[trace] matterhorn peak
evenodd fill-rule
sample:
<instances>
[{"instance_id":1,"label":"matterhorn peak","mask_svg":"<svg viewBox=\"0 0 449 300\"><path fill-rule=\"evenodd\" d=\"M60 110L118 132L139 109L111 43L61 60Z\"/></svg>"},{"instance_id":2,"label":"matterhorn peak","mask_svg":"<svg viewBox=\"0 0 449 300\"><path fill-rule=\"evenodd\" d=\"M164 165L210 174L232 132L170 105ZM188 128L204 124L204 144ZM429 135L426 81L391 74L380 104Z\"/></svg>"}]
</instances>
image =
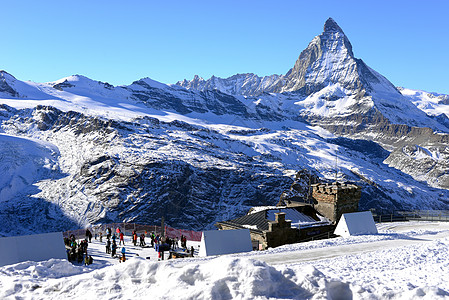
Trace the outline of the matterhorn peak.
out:
<instances>
[{"instance_id":1,"label":"matterhorn peak","mask_svg":"<svg viewBox=\"0 0 449 300\"><path fill-rule=\"evenodd\" d=\"M324 32L339 32L343 33L343 31L339 26L332 18L328 18L325 23L324 26Z\"/></svg>"}]
</instances>

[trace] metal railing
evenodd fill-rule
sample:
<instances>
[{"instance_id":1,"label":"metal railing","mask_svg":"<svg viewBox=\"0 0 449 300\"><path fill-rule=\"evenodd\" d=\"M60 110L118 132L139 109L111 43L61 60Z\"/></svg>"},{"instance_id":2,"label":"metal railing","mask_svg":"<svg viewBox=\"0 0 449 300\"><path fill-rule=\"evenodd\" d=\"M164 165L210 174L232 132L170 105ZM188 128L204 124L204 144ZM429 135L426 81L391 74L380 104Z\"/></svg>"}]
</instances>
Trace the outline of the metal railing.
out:
<instances>
[{"instance_id":1,"label":"metal railing","mask_svg":"<svg viewBox=\"0 0 449 300\"><path fill-rule=\"evenodd\" d=\"M191 231L193 230L177 229L173 228L169 226L165 226L165 231L161 226L155 225L149 225L133 223L123 223L113 223L105 224L93 225L88 228L96 240L100 233L101 232L105 238L107 232L107 228L110 228L112 234L117 234L118 229L126 236L131 236L133 231L134 231L139 235L143 233L148 234L153 233L156 235L161 235L164 231L164 235L165 235L171 238L175 237L180 238L183 234L188 240L199 241L201 238L201 232ZM69 237L72 235L74 235L76 239L84 239L86 236L86 228L82 229L79 229L62 232L64 237Z\"/></svg>"},{"instance_id":2,"label":"metal railing","mask_svg":"<svg viewBox=\"0 0 449 300\"><path fill-rule=\"evenodd\" d=\"M449 210L414 210L412 211L400 211L394 212L387 214L378 214L373 211L373 218L376 223L390 222L409 221L413 220L414 221L432 221L449 222Z\"/></svg>"},{"instance_id":3,"label":"metal railing","mask_svg":"<svg viewBox=\"0 0 449 300\"><path fill-rule=\"evenodd\" d=\"M116 229L119 228L121 232L123 232L125 236L130 236L132 233L132 231L136 231L139 235L145 232L150 233L154 232L156 235L162 233L161 226L153 225L147 225L132 223L110 223L108 224L94 225L88 228L94 236L98 236L101 231L104 237L106 233L107 228L111 228L112 234L116 233ZM81 239L85 238L86 228L82 229L71 230L63 232L63 237L68 237L73 234L76 239Z\"/></svg>"},{"instance_id":4,"label":"metal railing","mask_svg":"<svg viewBox=\"0 0 449 300\"><path fill-rule=\"evenodd\" d=\"M299 242L307 242L317 240L328 239L337 237L338 236L333 233L333 229L332 231L325 232L317 235L311 236L311 237L299 240Z\"/></svg>"}]
</instances>

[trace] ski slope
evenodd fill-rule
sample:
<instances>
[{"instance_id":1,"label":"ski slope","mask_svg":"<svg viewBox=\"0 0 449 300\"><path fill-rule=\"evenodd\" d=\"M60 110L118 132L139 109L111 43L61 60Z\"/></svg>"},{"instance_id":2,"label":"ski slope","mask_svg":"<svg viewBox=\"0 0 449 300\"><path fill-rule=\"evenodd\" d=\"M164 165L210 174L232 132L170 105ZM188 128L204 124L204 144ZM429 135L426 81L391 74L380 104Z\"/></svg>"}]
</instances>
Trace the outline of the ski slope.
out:
<instances>
[{"instance_id":1,"label":"ski slope","mask_svg":"<svg viewBox=\"0 0 449 300\"><path fill-rule=\"evenodd\" d=\"M377 224L380 234L317 241L283 246L262 251L214 257L156 261L156 253L150 248L129 247L129 238L127 244L128 262L121 263L108 257L104 252L104 244L96 240L89 245L91 253L96 257L92 266L75 266L63 260L52 260L44 262L26 262L0 268L0 298L49 299L71 298L76 299L186 299L368 299L444 299L449 297L449 280L448 276L449 258L449 223L423 222Z\"/></svg>"}]
</instances>

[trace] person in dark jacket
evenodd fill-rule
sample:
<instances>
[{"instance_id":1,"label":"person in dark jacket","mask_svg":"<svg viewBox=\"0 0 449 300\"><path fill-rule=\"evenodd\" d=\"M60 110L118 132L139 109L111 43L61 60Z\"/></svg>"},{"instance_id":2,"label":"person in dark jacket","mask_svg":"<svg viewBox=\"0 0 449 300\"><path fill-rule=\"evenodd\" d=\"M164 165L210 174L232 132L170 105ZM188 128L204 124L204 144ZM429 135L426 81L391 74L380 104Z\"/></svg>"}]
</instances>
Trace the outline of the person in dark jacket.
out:
<instances>
[{"instance_id":1,"label":"person in dark jacket","mask_svg":"<svg viewBox=\"0 0 449 300\"><path fill-rule=\"evenodd\" d=\"M145 235L143 232L140 236L140 247L144 247L145 245Z\"/></svg>"},{"instance_id":2,"label":"person in dark jacket","mask_svg":"<svg viewBox=\"0 0 449 300\"><path fill-rule=\"evenodd\" d=\"M92 238L92 234L90 230L88 229L86 229L86 240L89 241L90 244Z\"/></svg>"},{"instance_id":3,"label":"person in dark jacket","mask_svg":"<svg viewBox=\"0 0 449 300\"><path fill-rule=\"evenodd\" d=\"M109 254L111 253L111 242L109 238L106 243L106 253Z\"/></svg>"},{"instance_id":4,"label":"person in dark jacket","mask_svg":"<svg viewBox=\"0 0 449 300\"><path fill-rule=\"evenodd\" d=\"M111 257L115 257L117 248L117 245L115 241L112 242L111 251Z\"/></svg>"}]
</instances>

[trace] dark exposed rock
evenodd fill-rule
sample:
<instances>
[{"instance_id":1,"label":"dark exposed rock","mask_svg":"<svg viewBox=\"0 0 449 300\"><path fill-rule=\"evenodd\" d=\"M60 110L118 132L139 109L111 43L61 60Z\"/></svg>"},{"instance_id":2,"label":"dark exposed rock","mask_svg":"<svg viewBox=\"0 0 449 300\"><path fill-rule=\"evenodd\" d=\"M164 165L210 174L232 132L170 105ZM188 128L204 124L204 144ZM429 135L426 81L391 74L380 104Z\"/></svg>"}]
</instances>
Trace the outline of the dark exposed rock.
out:
<instances>
[{"instance_id":1,"label":"dark exposed rock","mask_svg":"<svg viewBox=\"0 0 449 300\"><path fill-rule=\"evenodd\" d=\"M65 88L75 87L74 86L74 85L68 82L67 78L66 80L60 83L53 85L53 89L54 88L61 91Z\"/></svg>"},{"instance_id":2,"label":"dark exposed rock","mask_svg":"<svg viewBox=\"0 0 449 300\"><path fill-rule=\"evenodd\" d=\"M339 32L343 33L342 29L338 26L338 25L332 18L328 18L325 23L324 26L323 31L326 32Z\"/></svg>"},{"instance_id":3,"label":"dark exposed rock","mask_svg":"<svg viewBox=\"0 0 449 300\"><path fill-rule=\"evenodd\" d=\"M6 93L7 94L12 97L17 98L20 96L18 92L12 87L8 83L8 78L15 80L15 79L13 76L6 72L2 70L0 72L0 92Z\"/></svg>"}]
</instances>

